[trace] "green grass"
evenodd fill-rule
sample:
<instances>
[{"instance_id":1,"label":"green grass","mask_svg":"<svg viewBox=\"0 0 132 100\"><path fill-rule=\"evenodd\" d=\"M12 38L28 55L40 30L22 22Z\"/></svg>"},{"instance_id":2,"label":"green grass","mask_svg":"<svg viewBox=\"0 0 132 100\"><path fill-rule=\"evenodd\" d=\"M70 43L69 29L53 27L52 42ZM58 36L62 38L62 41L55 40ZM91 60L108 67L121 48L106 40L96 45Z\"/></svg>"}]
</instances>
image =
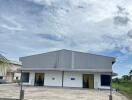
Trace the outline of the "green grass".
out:
<instances>
[{"instance_id":1,"label":"green grass","mask_svg":"<svg viewBox=\"0 0 132 100\"><path fill-rule=\"evenodd\" d=\"M113 88L118 89L119 89L119 92L123 94L129 98L131 100L132 100L132 81L120 81L119 84L117 82L113 82Z\"/></svg>"}]
</instances>

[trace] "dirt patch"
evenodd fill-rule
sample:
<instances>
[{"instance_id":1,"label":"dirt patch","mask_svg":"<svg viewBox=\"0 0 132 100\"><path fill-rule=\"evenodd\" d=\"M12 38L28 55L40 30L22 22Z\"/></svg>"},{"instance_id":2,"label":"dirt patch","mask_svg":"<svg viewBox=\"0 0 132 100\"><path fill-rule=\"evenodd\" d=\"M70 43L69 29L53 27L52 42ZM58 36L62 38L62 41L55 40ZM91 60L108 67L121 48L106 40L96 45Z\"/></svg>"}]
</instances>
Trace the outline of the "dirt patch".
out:
<instances>
[{"instance_id":1,"label":"dirt patch","mask_svg":"<svg viewBox=\"0 0 132 100\"><path fill-rule=\"evenodd\" d=\"M24 86L25 95L24 93L25 100L109 100L109 91L107 90L102 90L88 89L84 89L68 88L58 88L52 87L54 88L48 87L34 87L26 86L25 88ZM0 85L0 98L19 98L20 92L20 87L17 85L11 84L13 85ZM129 100L126 97L121 94L117 92L113 92L113 100Z\"/></svg>"}]
</instances>

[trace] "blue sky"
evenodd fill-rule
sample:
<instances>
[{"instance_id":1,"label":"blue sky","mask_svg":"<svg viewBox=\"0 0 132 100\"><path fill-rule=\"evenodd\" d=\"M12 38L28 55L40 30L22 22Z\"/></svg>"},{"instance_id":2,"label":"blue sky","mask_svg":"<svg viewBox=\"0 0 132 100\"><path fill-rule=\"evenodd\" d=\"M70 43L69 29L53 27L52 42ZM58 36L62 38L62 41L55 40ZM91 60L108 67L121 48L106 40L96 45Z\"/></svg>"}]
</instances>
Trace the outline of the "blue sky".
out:
<instances>
[{"instance_id":1,"label":"blue sky","mask_svg":"<svg viewBox=\"0 0 132 100\"><path fill-rule=\"evenodd\" d=\"M19 57L28 55L35 54L61 49L68 49L98 54L116 57L117 61L113 66L113 71L118 73L120 75L127 74L132 67L132 35L132 9L131 4L132 6L132 1L130 0L71 0L0 0L0 53L6 57L11 60L19 60Z\"/></svg>"}]
</instances>

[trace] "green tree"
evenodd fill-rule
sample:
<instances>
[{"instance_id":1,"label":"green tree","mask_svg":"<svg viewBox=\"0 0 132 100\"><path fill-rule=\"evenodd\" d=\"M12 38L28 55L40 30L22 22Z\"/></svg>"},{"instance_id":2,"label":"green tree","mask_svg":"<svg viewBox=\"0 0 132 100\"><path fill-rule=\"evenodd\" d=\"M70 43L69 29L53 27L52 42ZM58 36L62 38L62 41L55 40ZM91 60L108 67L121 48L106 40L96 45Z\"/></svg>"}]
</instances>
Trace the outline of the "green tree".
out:
<instances>
[{"instance_id":1,"label":"green tree","mask_svg":"<svg viewBox=\"0 0 132 100\"><path fill-rule=\"evenodd\" d=\"M123 75L122 78L124 80L129 80L129 76L127 75Z\"/></svg>"}]
</instances>

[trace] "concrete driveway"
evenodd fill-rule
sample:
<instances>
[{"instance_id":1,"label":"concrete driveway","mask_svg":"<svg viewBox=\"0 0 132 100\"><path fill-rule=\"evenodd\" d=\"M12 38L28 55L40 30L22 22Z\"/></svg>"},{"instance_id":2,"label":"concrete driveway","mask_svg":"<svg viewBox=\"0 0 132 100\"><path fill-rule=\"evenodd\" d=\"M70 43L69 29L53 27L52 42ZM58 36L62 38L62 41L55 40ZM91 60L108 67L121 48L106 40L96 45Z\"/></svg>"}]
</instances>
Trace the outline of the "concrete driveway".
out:
<instances>
[{"instance_id":1,"label":"concrete driveway","mask_svg":"<svg viewBox=\"0 0 132 100\"><path fill-rule=\"evenodd\" d=\"M85 89L69 88L65 88L49 87L31 87L27 86L29 87L24 87L25 93L25 100L109 100L109 91L107 90L97 90ZM14 98L18 99L19 98L19 94L20 88L18 85L10 84L12 85L6 84L7 85L0 84L0 98ZM119 93L115 92L113 92L113 100L128 100L127 98Z\"/></svg>"}]
</instances>

